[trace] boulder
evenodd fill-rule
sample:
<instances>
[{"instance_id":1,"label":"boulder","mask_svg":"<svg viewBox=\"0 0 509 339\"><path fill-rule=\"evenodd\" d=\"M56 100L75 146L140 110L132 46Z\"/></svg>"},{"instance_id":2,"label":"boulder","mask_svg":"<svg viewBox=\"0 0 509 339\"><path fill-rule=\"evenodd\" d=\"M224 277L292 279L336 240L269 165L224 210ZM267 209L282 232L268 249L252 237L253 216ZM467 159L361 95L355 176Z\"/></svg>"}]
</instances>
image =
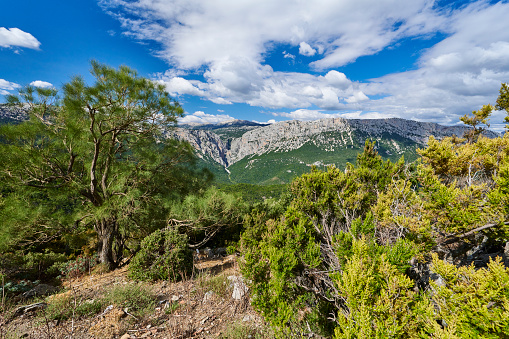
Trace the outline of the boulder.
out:
<instances>
[{"instance_id":1,"label":"boulder","mask_svg":"<svg viewBox=\"0 0 509 339\"><path fill-rule=\"evenodd\" d=\"M249 289L241 276L237 276L231 275L233 276L228 276L228 280L230 281L230 286L234 287L233 288L232 297L235 300L240 300L248 293Z\"/></svg>"},{"instance_id":2,"label":"boulder","mask_svg":"<svg viewBox=\"0 0 509 339\"><path fill-rule=\"evenodd\" d=\"M45 284L39 284L32 289L22 294L23 299L24 298L30 298L38 296L46 296L54 293L58 291L60 289L57 287Z\"/></svg>"}]
</instances>

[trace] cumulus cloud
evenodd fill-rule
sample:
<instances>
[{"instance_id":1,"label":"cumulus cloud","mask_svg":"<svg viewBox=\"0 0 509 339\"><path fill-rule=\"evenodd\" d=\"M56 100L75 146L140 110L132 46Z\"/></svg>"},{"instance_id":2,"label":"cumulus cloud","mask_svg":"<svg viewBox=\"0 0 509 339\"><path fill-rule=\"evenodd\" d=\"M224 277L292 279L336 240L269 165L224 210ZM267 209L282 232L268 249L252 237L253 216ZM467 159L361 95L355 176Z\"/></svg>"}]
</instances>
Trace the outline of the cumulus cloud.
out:
<instances>
[{"instance_id":1,"label":"cumulus cloud","mask_svg":"<svg viewBox=\"0 0 509 339\"><path fill-rule=\"evenodd\" d=\"M358 103L369 100L369 98L361 91L356 91L353 95L345 99L346 102L352 104Z\"/></svg>"},{"instance_id":2,"label":"cumulus cloud","mask_svg":"<svg viewBox=\"0 0 509 339\"><path fill-rule=\"evenodd\" d=\"M309 44L305 42L301 42L299 45L299 53L302 55L308 56L312 56L316 54L316 50L312 48Z\"/></svg>"},{"instance_id":3,"label":"cumulus cloud","mask_svg":"<svg viewBox=\"0 0 509 339\"><path fill-rule=\"evenodd\" d=\"M484 104L495 102L501 83L509 80L509 32L505 23L509 13L509 4L498 3L492 6L483 2L471 4L453 16L448 28L450 35L446 38L426 51L419 60L419 69L411 71L387 75L360 86L367 95L385 94L383 98L365 103L366 108L383 112L391 112L400 117L451 124L456 123L459 116L480 108ZM492 121L500 120L497 113L493 115ZM491 124L497 129L501 129L502 125Z\"/></svg>"},{"instance_id":4,"label":"cumulus cloud","mask_svg":"<svg viewBox=\"0 0 509 339\"><path fill-rule=\"evenodd\" d=\"M163 81L166 87L166 89L171 95L186 94L200 96L205 96L206 94L195 85L198 82L193 82L185 79L181 77L175 77L168 79L168 81Z\"/></svg>"},{"instance_id":5,"label":"cumulus cloud","mask_svg":"<svg viewBox=\"0 0 509 339\"><path fill-rule=\"evenodd\" d=\"M334 118L341 117L341 113L326 113L321 110L316 110L301 109L290 112L282 112L272 113L274 116L278 116L288 118L294 120L309 121L321 119L326 118Z\"/></svg>"},{"instance_id":6,"label":"cumulus cloud","mask_svg":"<svg viewBox=\"0 0 509 339\"><path fill-rule=\"evenodd\" d=\"M295 59L295 55L293 55L285 51L283 53L283 57L286 58L292 59L293 60Z\"/></svg>"},{"instance_id":7,"label":"cumulus cloud","mask_svg":"<svg viewBox=\"0 0 509 339\"><path fill-rule=\"evenodd\" d=\"M330 71L324 76L318 76L302 73L276 72L269 65L264 65L245 59L232 58L216 64L204 73L205 81L194 80L190 81L177 77L160 76L158 80L166 85L167 90L174 95L190 94L205 98L218 104L247 103L253 106L260 106L270 108L291 108L308 107L312 105L327 109L343 109L346 101L358 92L359 84L351 81L342 73L335 71Z\"/></svg>"},{"instance_id":8,"label":"cumulus cloud","mask_svg":"<svg viewBox=\"0 0 509 339\"><path fill-rule=\"evenodd\" d=\"M272 115L286 118L294 120L306 121L310 121L328 118L334 118L357 119L374 119L389 118L393 116L376 112L353 111L343 112L334 112L319 110L300 109L290 112L273 112Z\"/></svg>"},{"instance_id":9,"label":"cumulus cloud","mask_svg":"<svg viewBox=\"0 0 509 339\"><path fill-rule=\"evenodd\" d=\"M231 121L236 119L228 115L224 114L220 114L216 115L204 113L203 111L196 111L195 113L186 115L186 116L178 119L180 124L201 124L210 123L214 124L226 122Z\"/></svg>"},{"instance_id":10,"label":"cumulus cloud","mask_svg":"<svg viewBox=\"0 0 509 339\"><path fill-rule=\"evenodd\" d=\"M7 95L11 93L8 91L11 91L21 87L20 85L3 79L0 79L0 94L3 95Z\"/></svg>"},{"instance_id":11,"label":"cumulus cloud","mask_svg":"<svg viewBox=\"0 0 509 339\"><path fill-rule=\"evenodd\" d=\"M43 88L54 87L53 84L50 83L45 81L37 80L30 83L31 87L32 86Z\"/></svg>"},{"instance_id":12,"label":"cumulus cloud","mask_svg":"<svg viewBox=\"0 0 509 339\"><path fill-rule=\"evenodd\" d=\"M21 47L33 49L38 49L41 44L36 38L29 33L23 31L17 28L10 28L0 27L0 47L10 48L11 47Z\"/></svg>"},{"instance_id":13,"label":"cumulus cloud","mask_svg":"<svg viewBox=\"0 0 509 339\"><path fill-rule=\"evenodd\" d=\"M230 0L207 1L195 0L101 0L102 6L119 20L126 34L142 40L153 40L160 44L159 56L181 72L194 72L203 76L203 81L186 79L184 74L168 74L158 77L172 93L195 95L220 104L240 103L271 108L307 109L315 106L322 110L376 112L381 115L447 123L454 123L463 114L495 100L501 83L509 80L509 2L492 3L484 0L473 0L458 8L442 7L432 0L419 0L402 2L398 0L362 0L290 2L265 0L234 1ZM439 32L446 38L422 52L412 71L392 74L361 82L350 81L348 75L333 69L356 61L361 56L373 55L406 39L425 39ZM299 49L300 55L313 57L309 66L316 72L306 73L276 71L264 60L273 47L287 45ZM282 57L295 58L293 54L285 52Z\"/></svg>"}]
</instances>

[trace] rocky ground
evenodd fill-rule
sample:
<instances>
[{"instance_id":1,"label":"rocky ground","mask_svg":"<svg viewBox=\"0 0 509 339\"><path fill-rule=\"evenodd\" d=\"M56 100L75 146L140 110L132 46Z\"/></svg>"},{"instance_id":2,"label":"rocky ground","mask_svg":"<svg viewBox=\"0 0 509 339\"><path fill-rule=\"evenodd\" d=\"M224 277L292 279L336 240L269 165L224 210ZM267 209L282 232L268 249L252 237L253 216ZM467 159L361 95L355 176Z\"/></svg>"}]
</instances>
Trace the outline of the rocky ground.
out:
<instances>
[{"instance_id":1,"label":"rocky ground","mask_svg":"<svg viewBox=\"0 0 509 339\"><path fill-rule=\"evenodd\" d=\"M229 256L224 258L198 261L194 264L198 273L194 276L177 283L161 282L150 284L137 284L127 279L127 268L123 268L103 274L93 274L65 281L61 292L44 298L25 300L22 304L13 305L0 319L0 338L184 338L268 338L273 337L261 318L251 307L249 301L249 293L239 272L235 256ZM96 305L96 300L104 300L106 294L114 288L131 285L142 286L155 299L149 308L141 315L122 305L114 304L107 305L103 302L95 314L86 316L80 316L76 314L85 304ZM59 304L71 314L67 319L55 319L54 314L65 310L58 310Z\"/></svg>"}]
</instances>

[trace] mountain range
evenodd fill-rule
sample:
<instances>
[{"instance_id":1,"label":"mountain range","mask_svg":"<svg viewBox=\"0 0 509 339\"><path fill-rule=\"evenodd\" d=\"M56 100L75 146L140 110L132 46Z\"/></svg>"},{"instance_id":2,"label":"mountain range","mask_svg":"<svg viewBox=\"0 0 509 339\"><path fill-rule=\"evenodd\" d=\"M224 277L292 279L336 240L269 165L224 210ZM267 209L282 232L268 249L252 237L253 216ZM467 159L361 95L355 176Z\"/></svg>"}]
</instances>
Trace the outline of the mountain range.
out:
<instances>
[{"instance_id":1,"label":"mountain range","mask_svg":"<svg viewBox=\"0 0 509 339\"><path fill-rule=\"evenodd\" d=\"M332 118L312 121L300 121L294 120L268 124L261 124L249 121L235 120L220 124L185 125L166 131L166 136L188 141L196 150L200 165L209 169L214 173L217 181L225 183L244 183L268 185L289 183L294 177L310 171L312 166L324 169L331 164L342 169L348 162L355 162L357 154L362 151L366 139L376 141L377 150L382 157L396 161L403 155L406 161L414 161L417 157L416 150L425 146L430 136L441 138L454 135L461 136L469 129L464 126L443 126L439 124L394 118L386 119L352 119ZM26 114L19 110L15 110L5 105L0 105L0 122L19 121L26 119ZM487 131L486 135L490 137L498 136L495 132Z\"/></svg>"},{"instance_id":2,"label":"mountain range","mask_svg":"<svg viewBox=\"0 0 509 339\"><path fill-rule=\"evenodd\" d=\"M311 166L322 168L331 165L342 168L349 162L355 162L357 154L362 151L366 138L375 141L378 152L385 158L396 162L402 155L407 162L417 159L416 149L425 146L430 135L440 138L454 135L461 136L469 129L464 126L444 126L432 123L393 118L387 119L352 119L332 118L313 121L300 121L294 120L275 123L269 125L237 120L222 124L186 125L167 132L168 136L188 141L196 150L203 163L215 173L218 180L235 183L276 184L289 183L294 177L309 171ZM495 137L496 132L486 131L488 136Z\"/></svg>"}]
</instances>

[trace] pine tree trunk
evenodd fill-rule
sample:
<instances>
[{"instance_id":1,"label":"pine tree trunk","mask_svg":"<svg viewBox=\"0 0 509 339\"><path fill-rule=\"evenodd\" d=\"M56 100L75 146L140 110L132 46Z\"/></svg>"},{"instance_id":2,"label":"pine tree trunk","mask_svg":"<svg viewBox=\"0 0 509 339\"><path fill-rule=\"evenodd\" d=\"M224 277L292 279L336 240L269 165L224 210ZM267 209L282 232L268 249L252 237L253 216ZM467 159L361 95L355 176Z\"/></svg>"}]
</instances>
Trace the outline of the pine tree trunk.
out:
<instances>
[{"instance_id":1,"label":"pine tree trunk","mask_svg":"<svg viewBox=\"0 0 509 339\"><path fill-rule=\"evenodd\" d=\"M116 220L112 219L102 219L97 226L96 229L98 236L98 249L99 261L110 269L114 268L115 263L114 259L113 248L113 243L116 225Z\"/></svg>"}]
</instances>

